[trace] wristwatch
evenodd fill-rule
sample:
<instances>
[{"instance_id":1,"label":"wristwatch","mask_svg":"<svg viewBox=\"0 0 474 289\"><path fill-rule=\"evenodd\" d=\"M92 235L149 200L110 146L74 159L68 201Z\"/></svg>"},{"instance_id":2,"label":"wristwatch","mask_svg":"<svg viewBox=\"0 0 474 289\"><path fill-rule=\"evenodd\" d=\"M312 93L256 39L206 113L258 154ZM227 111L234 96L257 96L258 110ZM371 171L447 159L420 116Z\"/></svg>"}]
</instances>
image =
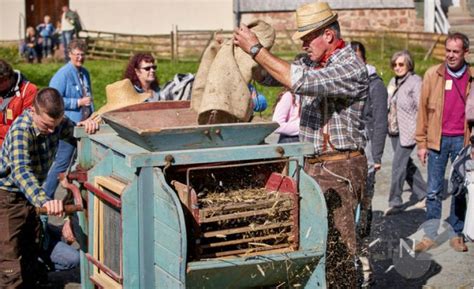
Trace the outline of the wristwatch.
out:
<instances>
[{"instance_id":1,"label":"wristwatch","mask_svg":"<svg viewBox=\"0 0 474 289\"><path fill-rule=\"evenodd\" d=\"M256 56L263 47L260 43L258 43L254 45L250 48L250 54L252 58L255 58Z\"/></svg>"}]
</instances>

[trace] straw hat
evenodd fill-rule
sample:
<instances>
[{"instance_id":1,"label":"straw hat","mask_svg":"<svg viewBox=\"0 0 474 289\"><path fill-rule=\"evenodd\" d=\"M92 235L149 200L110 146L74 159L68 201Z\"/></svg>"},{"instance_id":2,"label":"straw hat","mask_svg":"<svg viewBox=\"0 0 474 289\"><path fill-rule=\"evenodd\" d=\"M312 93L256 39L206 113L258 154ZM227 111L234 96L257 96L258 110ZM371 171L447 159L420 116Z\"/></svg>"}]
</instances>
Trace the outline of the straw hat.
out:
<instances>
[{"instance_id":1,"label":"straw hat","mask_svg":"<svg viewBox=\"0 0 474 289\"><path fill-rule=\"evenodd\" d=\"M150 97L150 93L138 93L133 86L129 79L125 79L108 85L106 87L106 96L107 100L106 104L97 111L97 114L102 114L106 112L127 106L143 102Z\"/></svg>"},{"instance_id":2,"label":"straw hat","mask_svg":"<svg viewBox=\"0 0 474 289\"><path fill-rule=\"evenodd\" d=\"M328 3L324 2L317 2L300 6L296 11L297 30L292 37L294 40L298 40L311 32L327 26L337 20L337 13L332 11Z\"/></svg>"}]
</instances>

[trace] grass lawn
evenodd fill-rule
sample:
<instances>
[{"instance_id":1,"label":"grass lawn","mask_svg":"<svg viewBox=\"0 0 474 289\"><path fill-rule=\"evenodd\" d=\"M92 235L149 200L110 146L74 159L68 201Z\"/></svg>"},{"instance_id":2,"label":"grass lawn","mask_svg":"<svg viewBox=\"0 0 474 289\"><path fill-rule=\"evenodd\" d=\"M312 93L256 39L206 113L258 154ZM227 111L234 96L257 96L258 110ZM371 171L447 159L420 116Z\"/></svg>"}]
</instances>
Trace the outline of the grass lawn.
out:
<instances>
[{"instance_id":1,"label":"grass lawn","mask_svg":"<svg viewBox=\"0 0 474 289\"><path fill-rule=\"evenodd\" d=\"M95 60L87 59L85 65L91 74L92 86L92 90L94 97L94 102L96 109L104 105L106 100L105 93L105 86L116 81L120 80L125 69L127 61L119 60ZM54 73L64 64L51 62L52 63L31 64L23 62L18 56L16 47L0 47L0 57L10 62L14 68L20 70L31 81L40 87L46 87ZM393 75L389 64L389 60L392 54L401 48L397 48L397 40L392 40L393 45L388 47L382 55L377 43L364 42L367 49L368 63L374 65L386 84ZM185 61L173 62L166 60L159 60L157 73L161 85L172 79L176 73L196 73L199 64L198 60L194 61ZM282 88L274 87L265 87L257 84L257 90L267 97L268 109L260 114L263 118L271 118L273 105L278 94ZM432 59L423 60L424 48L411 48L415 58L415 71L422 76L428 67L440 62ZM294 51L281 54L286 59L290 59L299 52ZM370 51L378 51L371 55Z\"/></svg>"}]
</instances>

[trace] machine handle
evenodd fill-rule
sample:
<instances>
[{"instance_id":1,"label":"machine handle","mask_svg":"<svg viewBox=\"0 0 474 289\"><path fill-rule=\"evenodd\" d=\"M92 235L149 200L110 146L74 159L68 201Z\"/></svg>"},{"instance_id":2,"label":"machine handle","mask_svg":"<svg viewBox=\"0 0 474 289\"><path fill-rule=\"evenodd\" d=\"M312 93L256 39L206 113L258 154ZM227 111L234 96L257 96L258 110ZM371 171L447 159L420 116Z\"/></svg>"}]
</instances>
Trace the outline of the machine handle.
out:
<instances>
[{"instance_id":1,"label":"machine handle","mask_svg":"<svg viewBox=\"0 0 474 289\"><path fill-rule=\"evenodd\" d=\"M83 211L83 210L82 206L76 205L65 205L64 208L66 215L70 215L74 213L79 211ZM37 214L45 215L47 214L47 210L46 207L38 207L35 209Z\"/></svg>"}]
</instances>

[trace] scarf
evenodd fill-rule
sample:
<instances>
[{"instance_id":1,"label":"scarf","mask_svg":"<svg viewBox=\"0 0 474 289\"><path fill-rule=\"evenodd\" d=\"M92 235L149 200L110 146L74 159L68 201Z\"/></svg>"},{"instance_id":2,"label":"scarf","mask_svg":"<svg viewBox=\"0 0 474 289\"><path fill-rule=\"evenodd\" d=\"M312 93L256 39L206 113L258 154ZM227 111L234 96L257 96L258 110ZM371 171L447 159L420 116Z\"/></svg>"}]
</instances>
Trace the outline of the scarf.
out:
<instances>
[{"instance_id":1,"label":"scarf","mask_svg":"<svg viewBox=\"0 0 474 289\"><path fill-rule=\"evenodd\" d=\"M329 51L327 51L320 61L319 67L325 67L328 60L336 51L345 47L345 43L343 39L339 39L336 44L336 45L333 50Z\"/></svg>"}]
</instances>

